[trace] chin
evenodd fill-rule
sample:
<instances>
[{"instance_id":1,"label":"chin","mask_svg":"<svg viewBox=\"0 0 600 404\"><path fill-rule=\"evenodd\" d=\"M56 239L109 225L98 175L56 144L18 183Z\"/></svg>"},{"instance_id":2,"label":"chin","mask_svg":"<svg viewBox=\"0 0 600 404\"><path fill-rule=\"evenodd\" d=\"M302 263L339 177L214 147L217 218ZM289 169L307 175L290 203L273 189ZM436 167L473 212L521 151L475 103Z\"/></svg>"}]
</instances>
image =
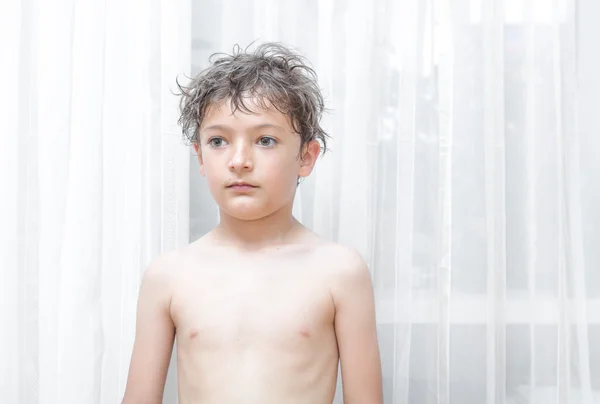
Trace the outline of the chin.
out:
<instances>
[{"instance_id":1,"label":"chin","mask_svg":"<svg viewBox=\"0 0 600 404\"><path fill-rule=\"evenodd\" d=\"M273 209L269 209L265 206L261 204L252 203L248 203L240 201L232 202L220 206L221 210L225 212L228 215L240 220L244 220L248 221L261 219L273 213Z\"/></svg>"}]
</instances>

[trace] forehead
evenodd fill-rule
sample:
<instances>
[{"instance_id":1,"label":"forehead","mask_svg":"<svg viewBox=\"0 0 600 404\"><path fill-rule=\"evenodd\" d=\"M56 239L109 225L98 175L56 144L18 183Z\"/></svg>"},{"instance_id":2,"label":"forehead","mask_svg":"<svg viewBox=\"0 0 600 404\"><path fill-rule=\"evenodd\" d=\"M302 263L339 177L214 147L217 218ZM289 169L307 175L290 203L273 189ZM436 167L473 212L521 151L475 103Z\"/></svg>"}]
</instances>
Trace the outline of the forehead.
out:
<instances>
[{"instance_id":1,"label":"forehead","mask_svg":"<svg viewBox=\"0 0 600 404\"><path fill-rule=\"evenodd\" d=\"M230 99L212 105L208 107L202 120L200 130L201 132L214 129L221 129L225 127L235 130L243 130L256 127L270 127L287 132L294 132L289 118L268 102L258 102L258 100L248 98L243 100L243 106L247 108L235 108Z\"/></svg>"}]
</instances>

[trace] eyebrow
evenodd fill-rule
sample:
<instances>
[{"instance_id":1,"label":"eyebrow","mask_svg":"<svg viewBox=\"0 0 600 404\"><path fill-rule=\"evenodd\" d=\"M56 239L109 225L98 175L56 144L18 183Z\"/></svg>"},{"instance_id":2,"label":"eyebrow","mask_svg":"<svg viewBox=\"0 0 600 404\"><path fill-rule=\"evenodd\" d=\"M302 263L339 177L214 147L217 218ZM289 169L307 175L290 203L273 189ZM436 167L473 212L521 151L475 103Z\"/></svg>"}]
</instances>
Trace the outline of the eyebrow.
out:
<instances>
[{"instance_id":1,"label":"eyebrow","mask_svg":"<svg viewBox=\"0 0 600 404\"><path fill-rule=\"evenodd\" d=\"M254 130L262 129L266 129L270 128L282 131L286 131L286 129L280 126L274 124L266 123L262 123L264 124L259 124L252 127L251 129ZM213 130L229 132L232 131L232 128L226 125L216 124L201 129L201 131L206 131Z\"/></svg>"}]
</instances>

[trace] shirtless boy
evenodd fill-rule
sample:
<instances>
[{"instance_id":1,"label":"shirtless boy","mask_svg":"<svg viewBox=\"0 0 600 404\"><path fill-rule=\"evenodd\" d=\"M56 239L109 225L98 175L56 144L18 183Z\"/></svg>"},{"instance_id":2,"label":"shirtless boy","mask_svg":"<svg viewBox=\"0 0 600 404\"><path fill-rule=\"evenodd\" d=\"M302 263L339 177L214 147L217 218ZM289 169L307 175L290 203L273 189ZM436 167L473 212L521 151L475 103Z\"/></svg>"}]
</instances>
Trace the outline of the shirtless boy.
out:
<instances>
[{"instance_id":1,"label":"shirtless boy","mask_svg":"<svg viewBox=\"0 0 600 404\"><path fill-rule=\"evenodd\" d=\"M334 396L339 363L341 367L344 402L348 404L382 404L381 370L376 328L373 291L369 270L360 255L350 248L324 240L300 224L291 214L298 181L310 174L319 155L326 146L326 135L319 124L323 108L323 100L313 71L301 58L279 44L263 44L250 54L238 49L233 55L221 55L187 87L183 87L181 124L197 153L200 168L219 207L221 221L214 230L186 247L160 256L145 270L139 296L135 341L123 404L161 404L167 371L175 337L177 341L179 404L331 404Z\"/></svg>"}]
</instances>

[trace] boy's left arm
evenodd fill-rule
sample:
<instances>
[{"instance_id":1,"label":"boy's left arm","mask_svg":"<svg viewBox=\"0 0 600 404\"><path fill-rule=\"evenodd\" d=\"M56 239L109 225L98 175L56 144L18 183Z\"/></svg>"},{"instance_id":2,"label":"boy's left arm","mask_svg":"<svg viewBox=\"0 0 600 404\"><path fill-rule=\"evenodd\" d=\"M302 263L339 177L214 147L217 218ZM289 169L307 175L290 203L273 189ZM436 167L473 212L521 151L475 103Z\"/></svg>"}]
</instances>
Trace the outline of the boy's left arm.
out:
<instances>
[{"instance_id":1,"label":"boy's left arm","mask_svg":"<svg viewBox=\"0 0 600 404\"><path fill-rule=\"evenodd\" d=\"M343 270L336 288L332 291L335 304L335 329L339 350L343 389L344 404L383 404L381 364L377 336L373 287L369 271L366 264L358 254L352 254L352 258L348 263L348 267Z\"/></svg>"}]
</instances>

